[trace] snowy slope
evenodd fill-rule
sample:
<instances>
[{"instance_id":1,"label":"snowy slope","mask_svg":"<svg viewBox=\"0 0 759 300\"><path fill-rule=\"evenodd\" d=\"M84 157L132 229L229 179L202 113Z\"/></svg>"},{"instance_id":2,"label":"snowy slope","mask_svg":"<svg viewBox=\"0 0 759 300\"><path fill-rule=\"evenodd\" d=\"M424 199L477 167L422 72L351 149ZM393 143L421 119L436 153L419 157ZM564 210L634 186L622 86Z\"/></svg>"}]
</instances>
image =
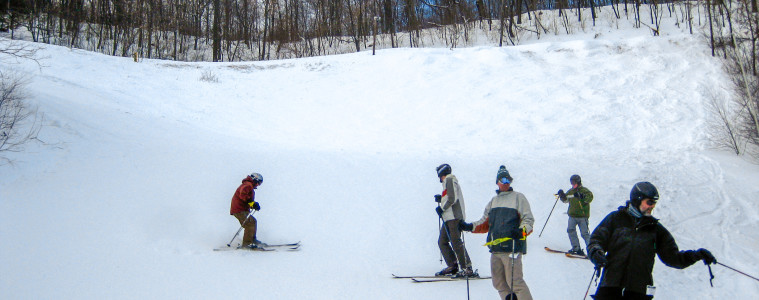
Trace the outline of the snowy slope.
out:
<instances>
[{"instance_id":1,"label":"snowy slope","mask_svg":"<svg viewBox=\"0 0 759 300\"><path fill-rule=\"evenodd\" d=\"M12 154L17 163L0 167L0 299L169 299L240 297L259 299L461 299L466 297L466 282L419 284L389 278L391 273L426 274L442 269L436 243L438 225L432 196L441 190L433 169L442 162L450 163L463 188L469 221L478 219L493 193L497 167L505 163L515 180L513 187L531 200L537 232L545 223L559 188L568 189L568 176L577 172L595 195L591 220L593 226L625 200L633 183L647 179L659 187L662 199L654 214L670 229L682 249L709 248L721 262L759 275L759 236L755 229L758 222L759 167L728 154L709 150L704 139L704 92L727 88L719 63L700 39L673 27L654 38L645 30L598 30L599 35L549 36L514 47L497 48L486 46L461 49L396 49L293 60L246 63L184 63L147 60L143 62L44 45L42 69L32 62L1 65L30 75L31 100L46 117L41 139L50 145L29 147L26 153ZM593 271L590 262L568 259L540 250L545 246L568 250L563 204L558 204L541 237L531 235L524 273L535 299L578 299L584 292ZM724 268L716 266L714 288L709 287L707 268L700 263L681 271L656 263L657 299L749 299L759 293L759 284ZM239 226L228 213L230 196L246 173L262 172L266 183L258 190L260 239L271 243L302 240L302 251L266 253L210 251L227 243ZM483 235L466 234L467 249L481 274L489 275L489 259ZM495 299L497 295L489 280L471 282L471 299ZM203 72L217 75L218 82L200 81Z\"/></svg>"}]
</instances>

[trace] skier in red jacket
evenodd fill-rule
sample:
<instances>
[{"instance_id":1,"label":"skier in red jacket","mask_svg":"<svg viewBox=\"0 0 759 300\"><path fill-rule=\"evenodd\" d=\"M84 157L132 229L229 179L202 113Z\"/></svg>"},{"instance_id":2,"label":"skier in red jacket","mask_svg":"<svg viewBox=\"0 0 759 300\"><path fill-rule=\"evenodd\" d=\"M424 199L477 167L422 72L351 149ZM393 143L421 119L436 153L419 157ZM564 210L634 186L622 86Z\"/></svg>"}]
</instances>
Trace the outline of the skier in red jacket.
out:
<instances>
[{"instance_id":1,"label":"skier in red jacket","mask_svg":"<svg viewBox=\"0 0 759 300\"><path fill-rule=\"evenodd\" d=\"M231 204L230 214L236 218L244 229L242 247L255 248L263 244L256 239L257 221L250 213L250 209L260 210L260 204L255 201L255 189L261 185L263 181L262 175L258 173L252 173L242 180L241 184L237 189L232 199Z\"/></svg>"}]
</instances>

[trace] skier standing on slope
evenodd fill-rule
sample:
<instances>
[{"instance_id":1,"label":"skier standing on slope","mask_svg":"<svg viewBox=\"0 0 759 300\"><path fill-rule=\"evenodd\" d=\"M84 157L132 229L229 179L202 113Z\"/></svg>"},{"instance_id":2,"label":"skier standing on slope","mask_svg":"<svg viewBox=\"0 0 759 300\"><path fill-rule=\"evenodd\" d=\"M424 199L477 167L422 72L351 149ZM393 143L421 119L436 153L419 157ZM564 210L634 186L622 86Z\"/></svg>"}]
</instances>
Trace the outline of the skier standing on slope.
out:
<instances>
[{"instance_id":1,"label":"skier standing on slope","mask_svg":"<svg viewBox=\"0 0 759 300\"><path fill-rule=\"evenodd\" d=\"M465 209L463 195L457 179L452 173L451 165L443 164L436 168L437 174L440 181L442 183L443 191L441 195L435 195L435 200L438 204L436 211L439 217L443 222L439 233L438 244L443 257L446 263L447 267L435 274L438 276L443 276L452 275L472 277L476 276L472 269L471 261L465 248L459 227L459 223L465 219ZM462 269L459 273L459 267Z\"/></svg>"},{"instance_id":2,"label":"skier standing on slope","mask_svg":"<svg viewBox=\"0 0 759 300\"><path fill-rule=\"evenodd\" d=\"M570 183L573 187L565 193L561 188L558 192L558 196L563 203L569 203L568 212L569 217L568 222L567 231L572 248L567 253L585 256L579 241L576 228L580 228L580 234L584 241L584 245L586 248L590 241L590 236L588 226L590 211L590 204L593 199L593 195L591 191L582 185L581 178L578 174L570 176Z\"/></svg>"},{"instance_id":3,"label":"skier standing on slope","mask_svg":"<svg viewBox=\"0 0 759 300\"><path fill-rule=\"evenodd\" d=\"M481 219L472 223L463 222L460 226L462 230L478 233L488 233L487 239L491 254L491 272L493 285L498 291L500 299L507 299L532 300L530 291L523 277L522 257L526 252L526 236L532 232L534 222L534 218L531 212L530 205L525 196L521 193L514 191L510 184L513 180L505 166L500 166L497 175L497 195L493 197L487 205Z\"/></svg>"},{"instance_id":4,"label":"skier standing on slope","mask_svg":"<svg viewBox=\"0 0 759 300\"><path fill-rule=\"evenodd\" d=\"M658 191L654 185L648 182L639 182L634 185L630 193L630 200L623 206L607 215L604 219L593 231L588 248L589 257L597 269L603 268L601 282L593 298L597 300L636 299L652 299L655 291L652 274L655 254L666 265L673 268L683 269L701 260L706 264L716 263L714 256L706 249L680 251L674 239L669 232L652 214L659 198Z\"/></svg>"},{"instance_id":5,"label":"skier standing on slope","mask_svg":"<svg viewBox=\"0 0 759 300\"><path fill-rule=\"evenodd\" d=\"M250 213L250 209L260 210L260 204L255 201L255 189L261 185L263 181L262 175L258 173L252 173L242 180L242 182L235 192L231 201L230 215L234 216L239 222L244 229L242 247L253 248L266 245L256 239L257 225L257 220Z\"/></svg>"}]
</instances>

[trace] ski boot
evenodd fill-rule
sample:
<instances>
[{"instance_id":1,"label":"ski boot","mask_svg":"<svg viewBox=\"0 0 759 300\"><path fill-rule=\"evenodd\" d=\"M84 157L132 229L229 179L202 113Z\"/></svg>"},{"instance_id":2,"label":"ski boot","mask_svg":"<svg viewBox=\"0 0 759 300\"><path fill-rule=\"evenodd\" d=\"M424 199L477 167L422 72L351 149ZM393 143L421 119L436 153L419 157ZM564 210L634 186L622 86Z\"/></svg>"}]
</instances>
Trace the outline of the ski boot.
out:
<instances>
[{"instance_id":1,"label":"ski boot","mask_svg":"<svg viewBox=\"0 0 759 300\"><path fill-rule=\"evenodd\" d=\"M454 276L452 277L459 278L475 278L479 277L479 275L477 271L473 271L471 267L468 267L458 273Z\"/></svg>"},{"instance_id":2,"label":"ski boot","mask_svg":"<svg viewBox=\"0 0 759 300\"><path fill-rule=\"evenodd\" d=\"M239 245L237 249L248 250L259 250L260 248L256 245L252 243L251 244L243 245Z\"/></svg>"},{"instance_id":3,"label":"ski boot","mask_svg":"<svg viewBox=\"0 0 759 300\"><path fill-rule=\"evenodd\" d=\"M435 276L452 276L458 273L458 268L457 266L453 266L451 267L447 267L440 271L436 273L435 272Z\"/></svg>"},{"instance_id":4,"label":"ski boot","mask_svg":"<svg viewBox=\"0 0 759 300\"><path fill-rule=\"evenodd\" d=\"M253 243L251 244L256 246L259 247L268 247L268 244L267 244L256 239L254 239Z\"/></svg>"},{"instance_id":5,"label":"ski boot","mask_svg":"<svg viewBox=\"0 0 759 300\"><path fill-rule=\"evenodd\" d=\"M567 251L568 254L582 256L586 256L583 250L581 248L579 249L574 249Z\"/></svg>"}]
</instances>

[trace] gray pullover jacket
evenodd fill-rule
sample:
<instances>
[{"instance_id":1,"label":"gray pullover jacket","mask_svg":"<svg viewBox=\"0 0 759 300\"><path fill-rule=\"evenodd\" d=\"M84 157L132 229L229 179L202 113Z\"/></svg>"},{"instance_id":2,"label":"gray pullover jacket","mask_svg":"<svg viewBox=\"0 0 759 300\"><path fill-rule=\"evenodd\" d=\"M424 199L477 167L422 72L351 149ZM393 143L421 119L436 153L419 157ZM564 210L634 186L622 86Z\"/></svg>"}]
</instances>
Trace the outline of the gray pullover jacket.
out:
<instances>
[{"instance_id":1,"label":"gray pullover jacket","mask_svg":"<svg viewBox=\"0 0 759 300\"><path fill-rule=\"evenodd\" d=\"M457 179L453 174L448 174L442 182L443 190L440 206L443 210L442 217L444 221L457 220L465 220L465 207L462 192Z\"/></svg>"}]
</instances>

